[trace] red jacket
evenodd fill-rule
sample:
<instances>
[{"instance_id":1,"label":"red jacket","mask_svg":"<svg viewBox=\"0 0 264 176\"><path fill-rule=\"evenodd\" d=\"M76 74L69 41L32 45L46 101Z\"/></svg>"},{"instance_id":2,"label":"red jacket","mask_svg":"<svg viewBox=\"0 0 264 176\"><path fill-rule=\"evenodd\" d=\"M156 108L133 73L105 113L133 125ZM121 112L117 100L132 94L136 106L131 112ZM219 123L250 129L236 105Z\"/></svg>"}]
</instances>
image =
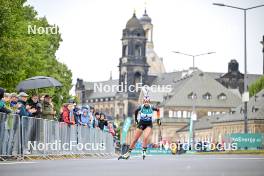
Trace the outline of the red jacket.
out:
<instances>
[{"instance_id":1,"label":"red jacket","mask_svg":"<svg viewBox=\"0 0 264 176\"><path fill-rule=\"evenodd\" d=\"M63 119L63 122L70 124L75 124L75 121L73 111L71 114L68 108L66 107L68 106L64 106L63 109L62 115Z\"/></svg>"}]
</instances>

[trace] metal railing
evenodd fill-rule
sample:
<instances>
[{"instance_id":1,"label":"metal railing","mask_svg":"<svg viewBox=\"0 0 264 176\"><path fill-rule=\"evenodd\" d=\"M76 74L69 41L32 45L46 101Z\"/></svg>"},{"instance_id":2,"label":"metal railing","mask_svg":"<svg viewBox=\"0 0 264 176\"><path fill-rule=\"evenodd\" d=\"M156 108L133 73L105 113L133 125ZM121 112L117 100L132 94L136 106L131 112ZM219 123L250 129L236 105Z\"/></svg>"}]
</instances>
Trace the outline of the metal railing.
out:
<instances>
[{"instance_id":1,"label":"metal railing","mask_svg":"<svg viewBox=\"0 0 264 176\"><path fill-rule=\"evenodd\" d=\"M38 156L61 155L88 154L105 155L109 155L115 153L115 149L112 135L99 129L95 128L90 128L86 126L74 125L69 125L63 122L59 122L40 118L28 117L21 117L15 114L8 114L0 113L0 157L17 156Z\"/></svg>"}]
</instances>

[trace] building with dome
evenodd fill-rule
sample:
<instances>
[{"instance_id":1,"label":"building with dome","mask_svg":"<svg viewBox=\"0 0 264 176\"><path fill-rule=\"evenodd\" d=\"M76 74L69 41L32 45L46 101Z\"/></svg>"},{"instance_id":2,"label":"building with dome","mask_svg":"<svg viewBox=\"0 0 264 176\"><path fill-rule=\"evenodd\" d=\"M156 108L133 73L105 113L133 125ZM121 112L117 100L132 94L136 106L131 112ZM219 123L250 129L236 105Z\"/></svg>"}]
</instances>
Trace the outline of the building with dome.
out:
<instances>
[{"instance_id":1,"label":"building with dome","mask_svg":"<svg viewBox=\"0 0 264 176\"><path fill-rule=\"evenodd\" d=\"M165 69L162 58L158 56L154 50L153 35L153 25L150 18L146 10L141 18L137 18L135 12L127 22L125 28L122 33L122 51L121 58L119 58L119 80L112 80L96 82L85 82L81 79L77 79L76 87L75 91L82 104L90 104L94 105L96 109L106 112L110 117L123 118L127 116L132 116L134 110L137 105L140 92L130 92L127 87L126 90L119 92L116 90L110 93L94 92L94 84L109 85L117 85L125 87L131 85L141 84L144 85L151 85L152 81L159 75L165 73Z\"/></svg>"}]
</instances>

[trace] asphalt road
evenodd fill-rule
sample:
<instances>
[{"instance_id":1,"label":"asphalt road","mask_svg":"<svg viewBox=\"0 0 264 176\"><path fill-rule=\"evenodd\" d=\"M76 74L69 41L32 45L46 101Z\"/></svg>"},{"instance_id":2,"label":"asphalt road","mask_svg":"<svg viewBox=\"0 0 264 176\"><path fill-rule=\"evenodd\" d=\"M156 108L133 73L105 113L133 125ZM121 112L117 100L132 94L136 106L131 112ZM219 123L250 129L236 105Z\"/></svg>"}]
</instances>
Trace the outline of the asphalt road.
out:
<instances>
[{"instance_id":1,"label":"asphalt road","mask_svg":"<svg viewBox=\"0 0 264 176\"><path fill-rule=\"evenodd\" d=\"M178 155L174 156L148 156L145 161L138 157L134 157L129 160L117 160L116 158L110 159L80 159L58 160L26 161L28 162L0 162L0 176L50 176L48 175L57 176L135 176L191 176L264 176L264 157L262 156L227 155L214 156L210 155L205 156L189 155Z\"/></svg>"}]
</instances>

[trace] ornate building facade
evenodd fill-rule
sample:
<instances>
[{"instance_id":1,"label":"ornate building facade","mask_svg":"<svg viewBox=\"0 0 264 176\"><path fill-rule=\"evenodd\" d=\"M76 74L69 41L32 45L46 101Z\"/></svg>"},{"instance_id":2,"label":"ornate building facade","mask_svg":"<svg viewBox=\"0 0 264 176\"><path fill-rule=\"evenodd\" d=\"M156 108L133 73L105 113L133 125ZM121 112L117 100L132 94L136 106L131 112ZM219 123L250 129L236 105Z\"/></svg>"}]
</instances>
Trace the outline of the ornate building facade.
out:
<instances>
[{"instance_id":1,"label":"ornate building facade","mask_svg":"<svg viewBox=\"0 0 264 176\"><path fill-rule=\"evenodd\" d=\"M118 67L119 71L119 79L99 82L85 82L81 79L77 79L75 90L76 95L82 104L90 104L95 107L99 111L107 112L108 115L115 118L122 119L128 116L132 116L135 108L138 102L140 91L132 91L128 90L130 85L134 85L138 84L145 85L150 85L153 80L160 74L165 73L165 68L163 63L163 59L158 56L154 50L153 35L153 25L150 18L145 10L143 15L139 20L134 12L133 16L128 21L125 28L122 33L122 52ZM111 85L119 86L119 90L115 90L114 92L96 92L94 84L108 85L113 86Z\"/></svg>"}]
</instances>

